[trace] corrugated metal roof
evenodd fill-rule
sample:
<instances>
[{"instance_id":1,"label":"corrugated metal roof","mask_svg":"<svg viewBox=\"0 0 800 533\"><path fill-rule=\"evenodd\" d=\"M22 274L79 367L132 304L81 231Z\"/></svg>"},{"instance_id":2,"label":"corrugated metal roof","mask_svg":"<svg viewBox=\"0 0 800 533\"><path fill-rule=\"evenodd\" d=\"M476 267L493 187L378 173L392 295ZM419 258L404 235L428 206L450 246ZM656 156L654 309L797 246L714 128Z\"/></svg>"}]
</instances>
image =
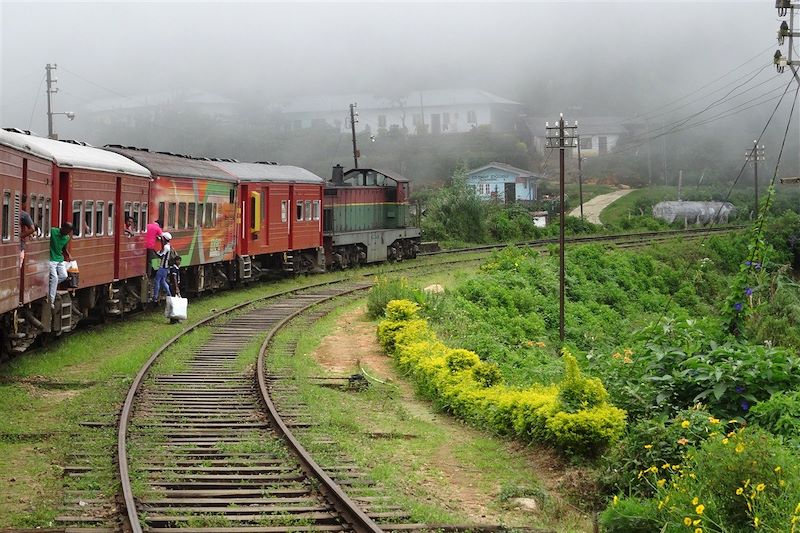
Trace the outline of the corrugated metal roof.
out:
<instances>
[{"instance_id":1,"label":"corrugated metal roof","mask_svg":"<svg viewBox=\"0 0 800 533\"><path fill-rule=\"evenodd\" d=\"M106 145L105 150L122 155L149 169L156 176L161 176L183 178L205 178L229 181L237 181L234 177L213 164L209 161L180 155L155 152L144 149L114 145Z\"/></svg>"},{"instance_id":2,"label":"corrugated metal roof","mask_svg":"<svg viewBox=\"0 0 800 533\"><path fill-rule=\"evenodd\" d=\"M544 179L544 176L535 173L531 171L522 169L504 163L492 162L491 163L467 172L467 177L489 168L498 168L512 173L517 175L517 177L530 177Z\"/></svg>"},{"instance_id":3,"label":"corrugated metal roof","mask_svg":"<svg viewBox=\"0 0 800 533\"><path fill-rule=\"evenodd\" d=\"M0 129L0 144L14 148L30 154L38 156L53 162L59 166L128 174L146 177L150 177L150 172L142 166L126 158L95 147L50 139L27 134L8 131Z\"/></svg>"},{"instance_id":4,"label":"corrugated metal roof","mask_svg":"<svg viewBox=\"0 0 800 533\"><path fill-rule=\"evenodd\" d=\"M324 179L303 168L294 166L268 164L235 162L210 161L211 164L240 180L245 181L288 182L322 184Z\"/></svg>"}]
</instances>

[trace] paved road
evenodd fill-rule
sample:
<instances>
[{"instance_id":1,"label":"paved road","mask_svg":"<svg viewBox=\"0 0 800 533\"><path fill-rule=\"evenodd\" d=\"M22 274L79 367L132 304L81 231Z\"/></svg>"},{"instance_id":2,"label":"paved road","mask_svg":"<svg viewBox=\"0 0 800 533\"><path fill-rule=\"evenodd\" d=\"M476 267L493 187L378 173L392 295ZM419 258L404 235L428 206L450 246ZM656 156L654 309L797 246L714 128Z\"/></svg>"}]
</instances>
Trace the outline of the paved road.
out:
<instances>
[{"instance_id":1,"label":"paved road","mask_svg":"<svg viewBox=\"0 0 800 533\"><path fill-rule=\"evenodd\" d=\"M603 209L615 201L636 189L622 189L607 194L599 195L584 203L583 209L585 218L590 222L597 224L601 224L599 216ZM568 214L575 217L580 217L580 205Z\"/></svg>"}]
</instances>

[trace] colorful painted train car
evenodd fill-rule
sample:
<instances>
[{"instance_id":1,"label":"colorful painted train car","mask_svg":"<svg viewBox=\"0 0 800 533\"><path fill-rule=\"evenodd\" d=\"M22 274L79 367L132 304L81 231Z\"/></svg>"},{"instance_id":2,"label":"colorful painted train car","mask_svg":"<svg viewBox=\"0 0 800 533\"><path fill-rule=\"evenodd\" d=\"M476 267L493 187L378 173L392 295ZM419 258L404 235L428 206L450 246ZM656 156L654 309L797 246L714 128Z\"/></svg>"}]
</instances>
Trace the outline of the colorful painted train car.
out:
<instances>
[{"instance_id":1,"label":"colorful painted train car","mask_svg":"<svg viewBox=\"0 0 800 533\"><path fill-rule=\"evenodd\" d=\"M391 260L398 260L417 257L420 241L420 229L411 225L408 199L410 192L410 181L397 174L382 170L367 168L353 169L345 173L342 167L337 165L333 170L332 179L326 185L324 195L324 229L326 261L331 267L344 268L354 265Z\"/></svg>"}]
</instances>

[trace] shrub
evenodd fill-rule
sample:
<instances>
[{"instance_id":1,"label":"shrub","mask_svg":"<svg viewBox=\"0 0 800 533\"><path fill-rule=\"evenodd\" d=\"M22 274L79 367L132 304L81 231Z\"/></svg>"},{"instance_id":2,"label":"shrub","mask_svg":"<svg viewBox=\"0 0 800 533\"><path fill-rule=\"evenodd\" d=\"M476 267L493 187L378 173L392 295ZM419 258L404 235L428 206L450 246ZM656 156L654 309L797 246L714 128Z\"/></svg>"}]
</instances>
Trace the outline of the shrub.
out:
<instances>
[{"instance_id":1,"label":"shrub","mask_svg":"<svg viewBox=\"0 0 800 533\"><path fill-rule=\"evenodd\" d=\"M461 418L504 434L516 435L526 439L550 442L569 452L591 455L619 438L625 427L625 412L607 403L605 390L598 380L581 376L574 357L566 353L565 360L570 369L562 386L569 391L563 395L571 405L570 412L565 412L559 386L535 386L524 389L511 388L501 383L500 369L494 364L481 361L475 353L466 350L449 348L440 342L424 320L415 318L416 310L410 302L392 302L386 316L405 318L383 320L378 327L378 337L389 354L395 357L400 367L411 375L420 393ZM398 310L409 310L405 314Z\"/></svg>"},{"instance_id":2,"label":"shrub","mask_svg":"<svg viewBox=\"0 0 800 533\"><path fill-rule=\"evenodd\" d=\"M604 533L652 533L659 530L659 523L657 505L654 501L648 499L630 498L621 499L616 498L613 504L609 506L600 514L599 521Z\"/></svg>"},{"instance_id":3,"label":"shrub","mask_svg":"<svg viewBox=\"0 0 800 533\"><path fill-rule=\"evenodd\" d=\"M408 300L420 303L424 300L424 293L411 287L405 278L386 278L378 277L375 283L368 293L367 298L367 315L372 319L383 317L387 304L392 300Z\"/></svg>"},{"instance_id":4,"label":"shrub","mask_svg":"<svg viewBox=\"0 0 800 533\"><path fill-rule=\"evenodd\" d=\"M750 413L752 422L762 428L774 434L782 437L793 444L795 448L800 448L800 390L782 391L775 394L766 401L758 403L752 408Z\"/></svg>"}]
</instances>

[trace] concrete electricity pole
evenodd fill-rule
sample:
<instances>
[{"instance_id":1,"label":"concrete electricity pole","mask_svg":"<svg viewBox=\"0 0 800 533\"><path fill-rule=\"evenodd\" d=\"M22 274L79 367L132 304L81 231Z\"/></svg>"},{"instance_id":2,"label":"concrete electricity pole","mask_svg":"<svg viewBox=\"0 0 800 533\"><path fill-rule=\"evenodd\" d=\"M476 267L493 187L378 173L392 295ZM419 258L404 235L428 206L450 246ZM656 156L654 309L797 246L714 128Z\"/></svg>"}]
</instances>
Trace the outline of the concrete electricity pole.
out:
<instances>
[{"instance_id":1,"label":"concrete electricity pole","mask_svg":"<svg viewBox=\"0 0 800 533\"><path fill-rule=\"evenodd\" d=\"M552 128L547 121L546 126L547 143L546 148L559 148L560 175L559 173L560 197L559 203L560 213L559 254L559 332L561 343L565 337L565 257L564 253L565 245L565 149L576 147L578 122L573 126L566 126L562 113L558 122Z\"/></svg>"},{"instance_id":2,"label":"concrete electricity pole","mask_svg":"<svg viewBox=\"0 0 800 533\"><path fill-rule=\"evenodd\" d=\"M579 182L579 194L580 210L580 214L581 220L584 220L583 204L582 183L582 167L581 146L580 135L577 135L577 145Z\"/></svg>"},{"instance_id":3,"label":"concrete electricity pole","mask_svg":"<svg viewBox=\"0 0 800 533\"><path fill-rule=\"evenodd\" d=\"M75 112L56 112L52 111L52 95L58 92L58 88L54 88L54 86L58 80L52 76L52 71L57 69L57 64L46 64L46 80L47 86L46 90L47 96L47 107L48 129L48 138L53 139L58 139L58 135L54 132L53 123L53 115L65 115L70 120L74 120L75 116Z\"/></svg>"},{"instance_id":4,"label":"concrete electricity pole","mask_svg":"<svg viewBox=\"0 0 800 533\"><path fill-rule=\"evenodd\" d=\"M353 153L354 161L354 168L358 169L358 158L361 154L357 148L356 137L356 130L355 125L358 121L358 112L354 110L357 108L357 103L353 103L349 105L350 111L350 117L352 136Z\"/></svg>"},{"instance_id":5,"label":"concrete electricity pole","mask_svg":"<svg viewBox=\"0 0 800 533\"><path fill-rule=\"evenodd\" d=\"M754 143L753 147L745 152L746 162L753 162L754 172L754 213L756 219L759 213L759 194L758 171L758 161L765 161L765 146L758 146L756 139L752 142Z\"/></svg>"},{"instance_id":6,"label":"concrete electricity pole","mask_svg":"<svg viewBox=\"0 0 800 533\"><path fill-rule=\"evenodd\" d=\"M794 31L795 10L800 8L800 4L794 4L789 0L776 0L775 4L779 17L789 16L789 22L782 21L777 33L777 38L779 46L783 46L788 36L788 56L784 56L779 48L774 54L773 60L779 73L784 72L785 67L789 66L796 82L800 85L800 74L798 74L798 61L793 58L794 50L793 38L800 36L800 33ZM800 150L798 153L798 170L800 173Z\"/></svg>"}]
</instances>

